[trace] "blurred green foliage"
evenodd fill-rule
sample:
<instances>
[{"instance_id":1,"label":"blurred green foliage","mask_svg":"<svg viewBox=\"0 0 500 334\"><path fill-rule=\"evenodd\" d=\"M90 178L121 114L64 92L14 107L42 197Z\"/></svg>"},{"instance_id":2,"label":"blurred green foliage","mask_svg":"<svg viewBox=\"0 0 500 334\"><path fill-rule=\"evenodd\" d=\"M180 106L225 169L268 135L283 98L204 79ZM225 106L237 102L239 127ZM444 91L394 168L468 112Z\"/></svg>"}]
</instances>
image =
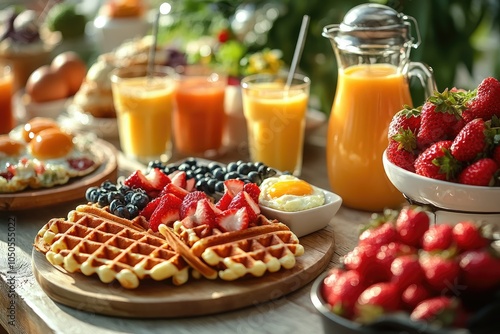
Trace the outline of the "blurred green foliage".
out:
<instances>
[{"instance_id":1,"label":"blurred green foliage","mask_svg":"<svg viewBox=\"0 0 500 334\"><path fill-rule=\"evenodd\" d=\"M258 8L274 3L280 8L280 15L274 22L268 33L265 45L257 45L258 48L266 47L283 50L283 58L286 63L291 62L303 15L307 14L311 18L302 58L299 65L301 70L312 78L312 94L317 97L321 110L329 113L335 92L337 72L335 57L329 41L322 36L323 26L334 23L340 23L349 9L361 3L374 2L385 4L407 15L412 16L417 20L422 42L418 49L412 51L410 60L424 62L433 68L438 90L455 86L456 80L457 68L463 67L473 76L476 65L482 61L483 52L481 44L488 36L499 36L500 24L500 1L494 0L387 0L371 1L349 0L309 0L305 1L289 0L220 0L211 1L185 0L175 3L174 9L180 15L175 15L178 19L171 27L170 36L189 38L204 33L210 33L210 29L228 24L239 6L248 5ZM500 52L497 41L489 45L496 45L492 52L496 52L496 70L489 74L500 79ZM474 88L477 83L471 82L469 87L460 87L468 89ZM422 101L413 101L417 104Z\"/></svg>"}]
</instances>

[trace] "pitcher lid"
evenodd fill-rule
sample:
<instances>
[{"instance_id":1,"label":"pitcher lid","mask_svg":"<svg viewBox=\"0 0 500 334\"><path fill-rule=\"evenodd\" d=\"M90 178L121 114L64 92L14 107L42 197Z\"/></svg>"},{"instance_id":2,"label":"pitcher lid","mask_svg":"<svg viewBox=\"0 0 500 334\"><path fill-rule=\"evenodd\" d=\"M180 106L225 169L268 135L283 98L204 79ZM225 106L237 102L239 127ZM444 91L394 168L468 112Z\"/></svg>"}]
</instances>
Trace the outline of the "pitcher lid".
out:
<instances>
[{"instance_id":1,"label":"pitcher lid","mask_svg":"<svg viewBox=\"0 0 500 334\"><path fill-rule=\"evenodd\" d=\"M370 3L356 6L347 12L340 26L335 24L324 27L323 32L323 36L330 38L334 38L336 42L340 47L345 46L378 45L382 46L405 45L409 43L415 48L421 43L416 20L412 17L398 12L392 8L385 5ZM415 30L417 34L417 40L415 41L411 34L411 25L412 21L415 26Z\"/></svg>"}]
</instances>

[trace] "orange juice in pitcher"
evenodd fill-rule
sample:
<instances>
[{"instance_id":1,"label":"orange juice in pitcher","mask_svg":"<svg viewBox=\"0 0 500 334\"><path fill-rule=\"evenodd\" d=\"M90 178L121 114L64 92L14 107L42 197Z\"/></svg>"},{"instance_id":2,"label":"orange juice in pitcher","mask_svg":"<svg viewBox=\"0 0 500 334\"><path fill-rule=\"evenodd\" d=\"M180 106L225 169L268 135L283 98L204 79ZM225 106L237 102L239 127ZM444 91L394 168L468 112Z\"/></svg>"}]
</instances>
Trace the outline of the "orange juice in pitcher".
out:
<instances>
[{"instance_id":1,"label":"orange juice in pitcher","mask_svg":"<svg viewBox=\"0 0 500 334\"><path fill-rule=\"evenodd\" d=\"M332 190L342 197L344 205L352 208L369 211L381 211L386 208L395 208L404 202L404 197L389 181L383 168L382 159L383 152L388 145L387 132L393 116L406 105L413 105L409 88L409 79L414 76L418 77L429 95L436 89L431 70L423 64L409 61L409 52L412 47L418 47L419 41L415 42L411 35L411 22L416 23L414 19L399 13L386 6L375 4L364 4L355 7L348 12L340 25L329 25L324 28L322 35L330 39L336 56L338 67L338 76L336 92L330 116L327 139L327 167L329 180Z\"/></svg>"}]
</instances>

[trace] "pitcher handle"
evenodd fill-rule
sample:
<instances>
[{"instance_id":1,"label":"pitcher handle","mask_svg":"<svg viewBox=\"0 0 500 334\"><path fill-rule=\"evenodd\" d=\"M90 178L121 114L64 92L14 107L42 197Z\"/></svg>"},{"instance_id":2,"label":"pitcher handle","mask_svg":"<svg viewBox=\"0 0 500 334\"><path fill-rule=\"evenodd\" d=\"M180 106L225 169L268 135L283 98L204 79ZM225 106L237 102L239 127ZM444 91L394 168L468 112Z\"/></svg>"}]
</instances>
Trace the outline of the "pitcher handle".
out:
<instances>
[{"instance_id":1,"label":"pitcher handle","mask_svg":"<svg viewBox=\"0 0 500 334\"><path fill-rule=\"evenodd\" d=\"M435 91L437 91L437 86L434 78L433 71L431 67L423 63L419 62L410 62L408 66L408 80L414 77L417 78L424 89L425 94L425 98L426 98L434 94Z\"/></svg>"}]
</instances>

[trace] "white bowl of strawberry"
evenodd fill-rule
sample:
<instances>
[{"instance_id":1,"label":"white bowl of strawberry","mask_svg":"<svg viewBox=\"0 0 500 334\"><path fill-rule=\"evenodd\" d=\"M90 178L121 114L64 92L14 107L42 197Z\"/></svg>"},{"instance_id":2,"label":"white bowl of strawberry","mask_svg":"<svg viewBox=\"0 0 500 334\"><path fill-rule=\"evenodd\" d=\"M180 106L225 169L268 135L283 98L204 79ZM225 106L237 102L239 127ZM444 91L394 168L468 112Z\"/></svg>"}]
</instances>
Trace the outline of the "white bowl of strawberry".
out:
<instances>
[{"instance_id":1,"label":"white bowl of strawberry","mask_svg":"<svg viewBox=\"0 0 500 334\"><path fill-rule=\"evenodd\" d=\"M455 334L482 333L499 333L500 323L497 318L500 310L500 260L493 226L467 221L458 222L455 226L444 224L435 225L430 223L429 213L419 206L407 206L398 211L388 211L372 219L360 235L357 246L341 258L341 266L330 269L315 280L310 294L312 302L322 317L325 332L344 333L390 333L395 332Z\"/></svg>"},{"instance_id":2,"label":"white bowl of strawberry","mask_svg":"<svg viewBox=\"0 0 500 334\"><path fill-rule=\"evenodd\" d=\"M391 182L413 203L427 204L442 210L460 213L464 212L482 214L500 221L500 194L500 83L497 79L490 77L483 80L476 90L469 91L454 89L436 93L427 99L422 106L415 108L406 108L398 112L392 119L388 133L389 144L383 155L383 162L386 173Z\"/></svg>"}]
</instances>

